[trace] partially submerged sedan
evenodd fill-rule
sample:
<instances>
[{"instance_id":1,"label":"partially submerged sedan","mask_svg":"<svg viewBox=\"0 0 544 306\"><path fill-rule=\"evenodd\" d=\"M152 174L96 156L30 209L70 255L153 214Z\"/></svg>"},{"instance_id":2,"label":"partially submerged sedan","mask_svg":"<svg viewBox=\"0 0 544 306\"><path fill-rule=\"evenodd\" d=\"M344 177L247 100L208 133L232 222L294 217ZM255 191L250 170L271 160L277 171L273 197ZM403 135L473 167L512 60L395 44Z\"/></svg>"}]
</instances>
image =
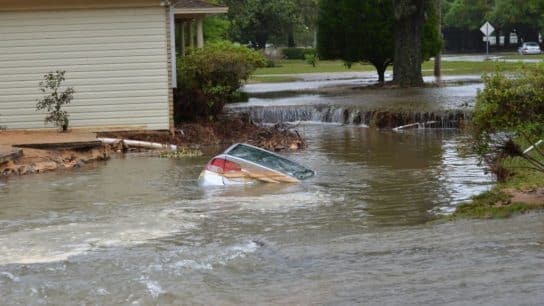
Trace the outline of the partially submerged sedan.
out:
<instances>
[{"instance_id":1,"label":"partially submerged sedan","mask_svg":"<svg viewBox=\"0 0 544 306\"><path fill-rule=\"evenodd\" d=\"M215 157L209 162L199 178L199 185L204 186L247 185L260 182L271 183L296 183L314 176L315 172L303 166L274 153L246 144L235 144L229 148L223 153Z\"/></svg>"}]
</instances>

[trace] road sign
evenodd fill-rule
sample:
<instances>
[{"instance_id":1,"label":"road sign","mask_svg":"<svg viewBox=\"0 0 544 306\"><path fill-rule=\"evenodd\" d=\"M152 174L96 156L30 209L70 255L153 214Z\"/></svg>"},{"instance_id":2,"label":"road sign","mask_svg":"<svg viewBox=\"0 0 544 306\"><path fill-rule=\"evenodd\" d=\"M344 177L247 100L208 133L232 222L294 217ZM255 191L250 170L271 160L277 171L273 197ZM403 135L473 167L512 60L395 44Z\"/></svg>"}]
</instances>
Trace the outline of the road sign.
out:
<instances>
[{"instance_id":1,"label":"road sign","mask_svg":"<svg viewBox=\"0 0 544 306\"><path fill-rule=\"evenodd\" d=\"M495 31L494 27L488 22L486 22L480 29L483 34L485 35L486 47L486 54L489 55L489 38L491 34Z\"/></svg>"},{"instance_id":2,"label":"road sign","mask_svg":"<svg viewBox=\"0 0 544 306\"><path fill-rule=\"evenodd\" d=\"M482 33L486 36L490 36L495 30L495 28L488 22L486 22L480 29Z\"/></svg>"}]
</instances>

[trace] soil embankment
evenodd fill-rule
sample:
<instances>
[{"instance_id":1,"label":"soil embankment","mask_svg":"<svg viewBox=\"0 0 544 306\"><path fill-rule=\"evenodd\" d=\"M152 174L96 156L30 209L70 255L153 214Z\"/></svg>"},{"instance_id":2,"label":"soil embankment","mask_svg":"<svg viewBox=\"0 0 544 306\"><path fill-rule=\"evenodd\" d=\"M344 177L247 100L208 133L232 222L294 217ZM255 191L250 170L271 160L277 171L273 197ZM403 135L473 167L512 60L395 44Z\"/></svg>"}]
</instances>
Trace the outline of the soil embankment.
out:
<instances>
[{"instance_id":1,"label":"soil embankment","mask_svg":"<svg viewBox=\"0 0 544 306\"><path fill-rule=\"evenodd\" d=\"M185 123L178 126L174 136L165 131L145 131L137 132L133 131L123 132L106 132L98 133L99 137L127 139L163 143L174 144L180 147L196 147L220 145L227 146L236 143L248 143L254 145L273 151L299 150L305 147L304 139L299 135L297 131L281 126L268 127L255 124L246 118L240 117L225 117L213 122L208 121L193 123Z\"/></svg>"},{"instance_id":2,"label":"soil embankment","mask_svg":"<svg viewBox=\"0 0 544 306\"><path fill-rule=\"evenodd\" d=\"M62 169L68 169L77 168L89 162L107 160L110 155L110 151L108 147L104 146L96 146L91 148L79 149L69 149L55 148L55 144L63 144L86 142L96 140L95 133L81 132L59 133L55 131L2 131L0 134L0 152L9 152L19 145L34 145L39 144L44 145L49 144L52 149L44 149L24 148L22 151L22 156L7 161L0 164L0 175L5 176L30 174L47 172Z\"/></svg>"},{"instance_id":3,"label":"soil embankment","mask_svg":"<svg viewBox=\"0 0 544 306\"><path fill-rule=\"evenodd\" d=\"M57 151L30 149L25 149L22 157L12 161L9 161L0 165L0 174L4 176L17 175L23 175L48 172L63 169L69 169L78 168L90 162L108 160L111 152L107 146L102 146L97 148L82 151L76 150L65 150Z\"/></svg>"},{"instance_id":4,"label":"soil embankment","mask_svg":"<svg viewBox=\"0 0 544 306\"><path fill-rule=\"evenodd\" d=\"M226 117L213 122L203 122L182 124L176 129L176 134L172 135L166 131L148 131L108 132L98 133L98 137L104 137L146 141L164 144L174 144L181 148L198 148L204 146L220 145L228 146L234 143L248 143L274 151L298 150L305 147L305 143L301 136L295 131L281 126L267 127L257 125L244 118L236 117ZM47 172L56 170L78 168L90 162L106 160L110 158L111 153L120 150L114 145L101 145L93 147L77 149L63 149L71 144L75 144L96 141L97 134L93 133L80 132L58 133L54 131L37 132L25 131L2 131L0 135L0 153L8 153L14 150L17 145L24 145L22 156L0 163L0 176L22 175ZM29 148L25 145L37 145L50 144L51 148L43 149Z\"/></svg>"}]
</instances>

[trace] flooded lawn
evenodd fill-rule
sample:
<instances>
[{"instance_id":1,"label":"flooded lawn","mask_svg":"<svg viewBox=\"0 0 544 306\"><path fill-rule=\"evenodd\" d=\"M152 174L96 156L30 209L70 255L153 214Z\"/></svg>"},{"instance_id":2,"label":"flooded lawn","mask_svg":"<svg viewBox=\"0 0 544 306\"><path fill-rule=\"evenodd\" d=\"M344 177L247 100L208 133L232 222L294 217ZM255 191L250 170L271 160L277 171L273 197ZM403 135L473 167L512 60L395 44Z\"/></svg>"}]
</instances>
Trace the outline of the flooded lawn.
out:
<instances>
[{"instance_id":1,"label":"flooded lawn","mask_svg":"<svg viewBox=\"0 0 544 306\"><path fill-rule=\"evenodd\" d=\"M316 94L300 92L275 92L273 87L280 84L256 84L252 87L245 88L247 92L253 96L248 103L240 103L227 105L230 109L260 107L283 106L333 105L337 106L356 107L367 109L408 109L424 111L447 109L466 108L474 105L477 90L483 88L483 84L476 83L432 88L383 89L377 88L356 89L339 94ZM294 88L298 86L297 82L289 84ZM320 84L326 87L327 82L321 82ZM300 82L301 86L310 82ZM304 90L300 88L295 90Z\"/></svg>"},{"instance_id":2,"label":"flooded lawn","mask_svg":"<svg viewBox=\"0 0 544 306\"><path fill-rule=\"evenodd\" d=\"M462 79L451 78L451 81L462 81L468 83L438 87L416 88L392 88L388 89L372 88L345 89L341 92L306 92L302 86L308 86L312 84L320 88L334 87L337 82L357 82L361 80L341 80L306 82L296 82L288 84L288 88L299 88L292 91L274 91L283 84L255 84L245 89L251 96L249 102L232 104L227 106L227 110L234 113L247 113L252 121L262 123L308 122L329 123L353 125L367 125L389 128L393 128L401 125L432 121L437 123L432 127L449 128L455 128L460 126L461 121L469 119L476 100L476 92L484 86L465 75Z\"/></svg>"},{"instance_id":3,"label":"flooded lawn","mask_svg":"<svg viewBox=\"0 0 544 306\"><path fill-rule=\"evenodd\" d=\"M544 214L534 214L498 221L466 221L443 224L428 224L435 212L444 212L473 195L489 188L493 181L476 166L476 159L460 157L455 150L460 136L451 131L440 130L399 134L355 127L308 125L302 129L309 143L308 150L287 156L316 170L318 176L300 185L263 185L241 188L200 189L195 180L214 151L198 159L172 160L136 156L114 159L107 163L67 173L54 173L0 181L0 305L78 304L163 305L196 304L221 305L248 304L316 304L335 305L368 304L455 304L477 303L499 305L517 304L521 301L534 305L544 300Z\"/></svg>"}]
</instances>

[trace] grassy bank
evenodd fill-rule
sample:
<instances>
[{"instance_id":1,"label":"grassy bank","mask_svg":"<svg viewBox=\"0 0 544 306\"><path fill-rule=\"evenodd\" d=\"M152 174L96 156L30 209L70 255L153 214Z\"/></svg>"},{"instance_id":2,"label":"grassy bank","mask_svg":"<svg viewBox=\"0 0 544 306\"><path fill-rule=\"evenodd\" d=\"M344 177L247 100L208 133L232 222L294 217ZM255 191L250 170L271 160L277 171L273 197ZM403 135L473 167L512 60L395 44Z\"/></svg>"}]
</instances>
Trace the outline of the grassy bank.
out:
<instances>
[{"instance_id":1,"label":"grassy bank","mask_svg":"<svg viewBox=\"0 0 544 306\"><path fill-rule=\"evenodd\" d=\"M277 62L276 66L263 68L258 69L255 74L256 76L263 75L288 74L320 73L354 72L362 72L375 71L372 65L356 64L352 65L351 69L347 68L342 61L320 61L315 68L303 60L282 60Z\"/></svg>"},{"instance_id":2,"label":"grassy bank","mask_svg":"<svg viewBox=\"0 0 544 306\"><path fill-rule=\"evenodd\" d=\"M343 73L366 72L375 73L374 67L366 64L354 64L349 70L342 61L320 61L317 67L313 67L303 60L282 60L277 63L275 67L259 68L251 78L249 83L261 83L290 82L303 79L299 74L318 73ZM454 62L444 61L442 64L442 72L444 76L467 75L475 75L491 72L495 70L497 63L492 61L480 62L474 62L458 61ZM422 65L423 73L426 77L433 75L434 62L428 61ZM513 62L501 63L505 71L512 71L521 66L522 63ZM393 72L391 68L387 72L389 73ZM538 56L531 58L541 58Z\"/></svg>"},{"instance_id":3,"label":"grassy bank","mask_svg":"<svg viewBox=\"0 0 544 306\"><path fill-rule=\"evenodd\" d=\"M511 159L503 164L513 172L505 182L499 184L490 191L484 193L474 197L472 202L460 205L452 215L444 217L451 220L463 218L477 218L481 219L504 218L520 213L524 213L533 210L544 209L544 173L540 173L526 169L529 165L525 162L518 159Z\"/></svg>"}]
</instances>

